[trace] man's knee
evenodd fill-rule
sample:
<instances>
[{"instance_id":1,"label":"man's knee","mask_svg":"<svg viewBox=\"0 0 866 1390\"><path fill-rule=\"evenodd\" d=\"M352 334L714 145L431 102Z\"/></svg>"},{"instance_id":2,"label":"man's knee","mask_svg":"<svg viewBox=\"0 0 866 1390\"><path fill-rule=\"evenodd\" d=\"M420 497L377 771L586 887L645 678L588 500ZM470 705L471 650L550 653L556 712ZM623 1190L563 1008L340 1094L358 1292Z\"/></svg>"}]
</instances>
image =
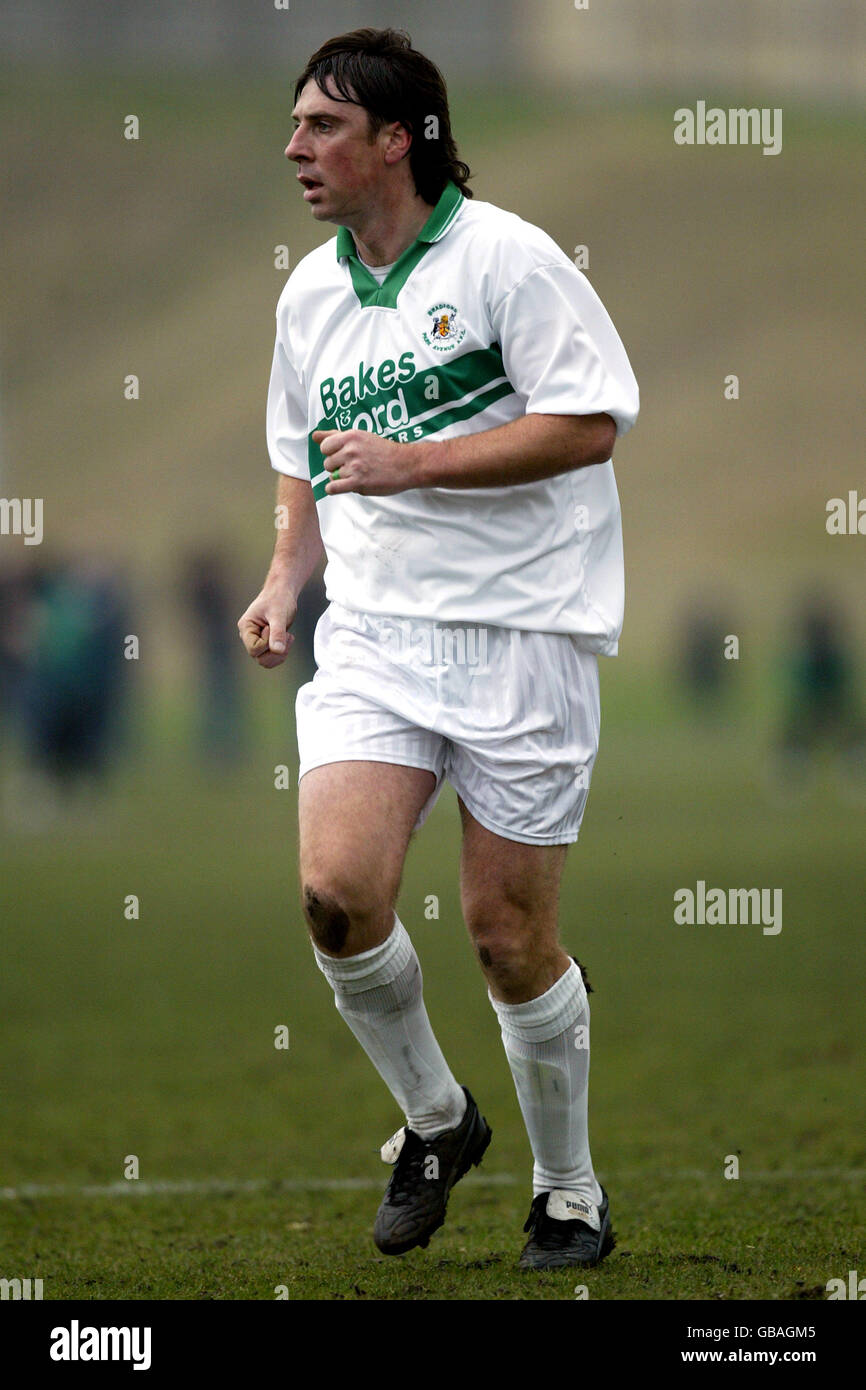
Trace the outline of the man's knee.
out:
<instances>
[{"instance_id":1,"label":"man's knee","mask_svg":"<svg viewBox=\"0 0 866 1390\"><path fill-rule=\"evenodd\" d=\"M481 966L489 980L507 990L518 988L535 976L560 954L555 923L541 924L536 915L517 908L511 903L502 900L481 904L467 912L467 924Z\"/></svg>"},{"instance_id":2,"label":"man's knee","mask_svg":"<svg viewBox=\"0 0 866 1390\"><path fill-rule=\"evenodd\" d=\"M335 955L343 951L348 939L351 925L349 915L339 899L310 884L305 884L303 890L303 908L312 935L316 943L322 950Z\"/></svg>"},{"instance_id":3,"label":"man's knee","mask_svg":"<svg viewBox=\"0 0 866 1390\"><path fill-rule=\"evenodd\" d=\"M526 919L518 914L503 913L494 916L486 914L474 917L468 924L480 963L486 972L497 977L506 978L523 974L532 953L533 935Z\"/></svg>"},{"instance_id":4,"label":"man's knee","mask_svg":"<svg viewBox=\"0 0 866 1390\"><path fill-rule=\"evenodd\" d=\"M304 882L302 896L304 913L315 943L322 951L335 956L345 952L353 955L378 943L373 938L387 931L393 908L378 895L363 890L337 885L322 877L312 877Z\"/></svg>"}]
</instances>

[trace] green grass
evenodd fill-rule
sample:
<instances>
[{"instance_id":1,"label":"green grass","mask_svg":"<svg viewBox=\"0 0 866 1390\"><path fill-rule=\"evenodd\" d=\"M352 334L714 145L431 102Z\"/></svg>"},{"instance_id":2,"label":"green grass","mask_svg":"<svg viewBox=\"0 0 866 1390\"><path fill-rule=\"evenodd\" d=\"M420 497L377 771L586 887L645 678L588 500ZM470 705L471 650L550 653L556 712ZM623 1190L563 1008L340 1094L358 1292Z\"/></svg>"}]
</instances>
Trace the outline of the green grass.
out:
<instances>
[{"instance_id":1,"label":"green grass","mask_svg":"<svg viewBox=\"0 0 866 1390\"><path fill-rule=\"evenodd\" d=\"M9 1224L13 1266L45 1277L45 1299L274 1299L283 1285L290 1299L492 1300L573 1299L582 1284L592 1300L825 1299L827 1279L857 1266L863 1247L851 1236L856 1206L837 1192L813 1197L789 1184L779 1190L689 1179L662 1185L636 1176L617 1185L620 1245L597 1270L520 1274L513 1268L526 1203L495 1188L456 1188L446 1225L427 1249L395 1260L378 1255L368 1235L376 1200L374 1193L225 1195L206 1199L139 1197L18 1204Z\"/></svg>"},{"instance_id":2,"label":"green grass","mask_svg":"<svg viewBox=\"0 0 866 1390\"><path fill-rule=\"evenodd\" d=\"M563 940L586 961L594 987L590 1131L596 1167L611 1195L619 1246L607 1263L579 1281L570 1273L526 1278L514 1269L530 1194L528 1149L494 1018L460 921L456 882L459 818L449 793L410 849L399 907L423 960L429 1011L453 1068L478 1096L495 1132L483 1169L497 1181L457 1187L446 1226L427 1250L394 1262L379 1257L369 1238L377 1191L302 1191L292 1186L311 1179L386 1179L376 1149L401 1121L392 1102L338 1016L306 943L297 902L294 793L273 791L271 732L241 777L205 779L188 766L134 761L118 771L112 800L46 839L12 834L0 860L0 906L5 926L3 1052L7 1074L0 1186L60 1185L66 1193L0 1202L0 1269L44 1278L46 1298L271 1298L282 1283L292 1298L571 1298L577 1281L600 1299L821 1298L827 1280L858 1266L866 1147L859 1117L866 1072L862 1048L862 816L837 799L831 777L821 777L810 800L781 810L762 794L762 739L736 708L727 727L651 718L660 696L649 689L629 724L610 714L580 844L569 855L563 897ZM672 893L700 879L718 885L782 887L784 928L773 938L756 927L675 927ZM75 1187L120 1183L127 1154L138 1156L142 1182L226 1182L225 1193L176 1195L81 1196ZM123 900L140 895L140 921L124 920ZM274 1027L289 1025L290 1050L273 1048ZM729 1154L740 1157L739 1180L722 1176ZM424 901L439 896L440 920L425 920ZM614 665L605 666L605 690L616 687Z\"/></svg>"}]
</instances>

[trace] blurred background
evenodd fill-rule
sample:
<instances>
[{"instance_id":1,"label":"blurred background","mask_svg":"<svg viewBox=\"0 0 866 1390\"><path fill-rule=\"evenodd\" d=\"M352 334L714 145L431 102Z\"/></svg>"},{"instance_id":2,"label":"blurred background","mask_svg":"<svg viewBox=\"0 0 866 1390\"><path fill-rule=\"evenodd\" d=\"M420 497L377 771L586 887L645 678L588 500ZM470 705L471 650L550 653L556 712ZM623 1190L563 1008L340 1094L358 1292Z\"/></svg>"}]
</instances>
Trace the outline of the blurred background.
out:
<instances>
[{"instance_id":1,"label":"blurred background","mask_svg":"<svg viewBox=\"0 0 866 1390\"><path fill-rule=\"evenodd\" d=\"M627 612L619 658L603 662L603 740L582 837L569 859L563 909L564 933L597 984L593 1063L597 1166L627 1185L644 1167L708 1173L741 1148L762 1170L863 1172L866 1156L853 1117L863 1082L862 909L866 679L865 535L827 532L829 500L863 497L862 280L866 11L852 0L631 0L579 10L567 0L417 0L413 3L72 0L0 2L3 298L0 377L0 798L5 1106L0 1184L113 1182L127 1153L143 1154L151 1178L309 1174L311 1141L332 1142L344 1099L360 1118L341 1121L356 1148L321 1160L326 1172L369 1171L365 1154L397 1124L388 1098L337 1020L306 946L297 902L295 689L311 672L310 640L323 592L312 584L289 663L267 674L244 659L234 624L261 584L272 548L274 484L265 449L264 412L277 298L292 266L333 232L308 218L285 160L295 77L324 38L362 24L402 26L447 75L459 150L472 168L475 194L538 223L585 268L624 341L642 392L641 420L615 453L626 540ZM470 1050L504 1137L494 1163L522 1183L528 1159L491 1015L462 930L456 888L459 817L449 792L410 853L400 914L417 940L446 1051ZM755 927L674 927L672 893L700 878L724 886L783 888L786 925L776 938ZM710 105L783 109L783 150L676 145L674 110ZM43 499L42 543L27 544L9 499ZM291 1026L290 1052L274 1052L273 1027ZM440 919L424 918L427 895L438 895Z\"/></svg>"}]
</instances>

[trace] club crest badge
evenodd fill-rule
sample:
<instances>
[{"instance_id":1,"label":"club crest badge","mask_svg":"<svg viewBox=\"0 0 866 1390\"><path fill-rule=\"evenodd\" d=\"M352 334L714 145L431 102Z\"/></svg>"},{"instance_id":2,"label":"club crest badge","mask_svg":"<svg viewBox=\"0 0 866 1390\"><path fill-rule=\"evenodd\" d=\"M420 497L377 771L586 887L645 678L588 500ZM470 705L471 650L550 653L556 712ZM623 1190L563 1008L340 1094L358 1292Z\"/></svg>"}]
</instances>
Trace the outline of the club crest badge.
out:
<instances>
[{"instance_id":1,"label":"club crest badge","mask_svg":"<svg viewBox=\"0 0 866 1390\"><path fill-rule=\"evenodd\" d=\"M433 306L427 311L429 320L428 329L423 334L423 341L435 351L446 352L457 346L465 337L466 329L461 325L458 312L455 306L449 303L440 303Z\"/></svg>"}]
</instances>

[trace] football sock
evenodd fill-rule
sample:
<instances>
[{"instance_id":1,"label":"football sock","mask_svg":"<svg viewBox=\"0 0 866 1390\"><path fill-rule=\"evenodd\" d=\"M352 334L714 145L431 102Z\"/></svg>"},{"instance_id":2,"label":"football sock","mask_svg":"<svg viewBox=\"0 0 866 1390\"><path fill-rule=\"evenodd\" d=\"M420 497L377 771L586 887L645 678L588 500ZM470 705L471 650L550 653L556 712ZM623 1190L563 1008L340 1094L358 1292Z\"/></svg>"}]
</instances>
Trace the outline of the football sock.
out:
<instances>
[{"instance_id":1,"label":"football sock","mask_svg":"<svg viewBox=\"0 0 866 1390\"><path fill-rule=\"evenodd\" d=\"M334 989L336 1006L406 1116L407 1126L425 1139L460 1124L466 1109L466 1097L451 1073L433 1033L423 1000L421 966L407 931L395 914L393 931L384 943L355 956L338 959L324 954L313 944L317 964Z\"/></svg>"},{"instance_id":2,"label":"football sock","mask_svg":"<svg viewBox=\"0 0 866 1390\"><path fill-rule=\"evenodd\" d=\"M597 1205L602 1201L602 1191L594 1176L588 1140L587 1110L589 1067L589 1005L580 969L573 961L563 976L538 999L512 1006L489 997L499 1019L506 1055L511 1069L534 1160L533 1196L557 1189L575 1193Z\"/></svg>"}]
</instances>

